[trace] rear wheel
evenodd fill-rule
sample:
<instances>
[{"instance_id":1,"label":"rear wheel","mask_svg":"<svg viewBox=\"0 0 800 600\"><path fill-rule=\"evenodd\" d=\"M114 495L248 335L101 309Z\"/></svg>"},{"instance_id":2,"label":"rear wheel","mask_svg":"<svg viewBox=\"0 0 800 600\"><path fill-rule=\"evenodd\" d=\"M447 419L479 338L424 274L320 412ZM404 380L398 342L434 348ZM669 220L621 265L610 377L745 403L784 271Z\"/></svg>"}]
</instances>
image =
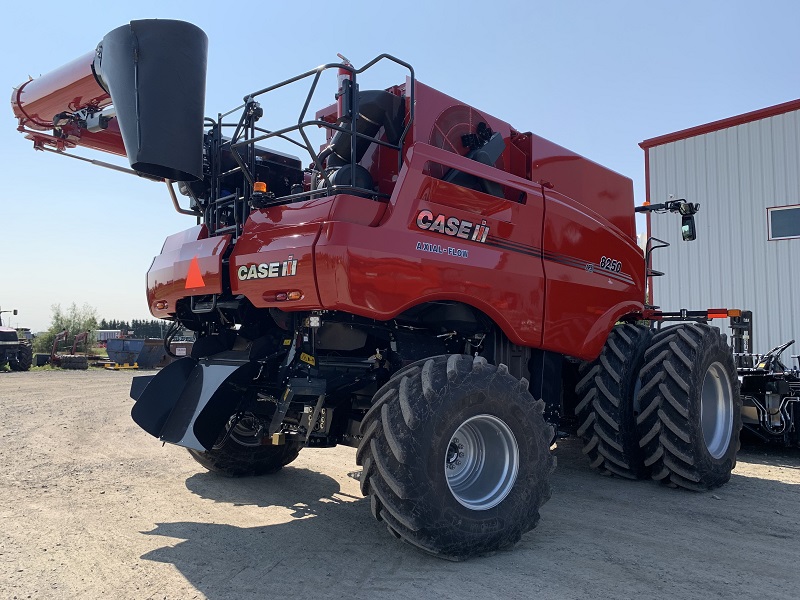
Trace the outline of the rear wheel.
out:
<instances>
[{"instance_id":1,"label":"rear wheel","mask_svg":"<svg viewBox=\"0 0 800 600\"><path fill-rule=\"evenodd\" d=\"M33 352L32 345L26 341L21 341L19 350L18 350L16 358L9 361L9 366L12 371L27 371L31 368L33 359Z\"/></svg>"},{"instance_id":2,"label":"rear wheel","mask_svg":"<svg viewBox=\"0 0 800 600\"><path fill-rule=\"evenodd\" d=\"M525 380L514 379L504 365L490 366L483 358L456 355L435 357L400 370L375 396L376 401L362 422L362 439L357 454L357 462L364 467L361 478L362 492L370 497L374 518L385 522L391 534L431 554L456 561L511 546L538 523L540 506L550 498L549 478L555 462L548 449L553 429L542 419L543 403L532 399Z\"/></svg>"},{"instance_id":3,"label":"rear wheel","mask_svg":"<svg viewBox=\"0 0 800 600\"><path fill-rule=\"evenodd\" d=\"M232 477L273 474L296 459L304 444L290 442L282 445L263 445L261 432L256 417L246 416L239 419L231 418L214 448L207 451L188 450L189 454L200 464L210 471Z\"/></svg>"},{"instance_id":4,"label":"rear wheel","mask_svg":"<svg viewBox=\"0 0 800 600\"><path fill-rule=\"evenodd\" d=\"M602 472L636 480L649 475L649 470L644 464L644 456L639 444L639 438L636 426L636 417L639 411L636 399L640 386L639 373L645 352L653 335L652 329L623 323L612 330L600 355L595 361L582 364L579 370L580 379L575 392L581 399L575 410L579 425L577 434L584 440L583 453L589 457L591 466Z\"/></svg>"},{"instance_id":5,"label":"rear wheel","mask_svg":"<svg viewBox=\"0 0 800 600\"><path fill-rule=\"evenodd\" d=\"M735 466L741 427L741 403L737 373L725 336L716 328L703 324L685 324L664 329L655 335L645 357L645 363L641 371L642 387L639 398L642 410L637 420L641 436L640 444L645 454L645 464L652 467L652 477L663 482L695 490L706 490L727 483Z\"/></svg>"}]
</instances>

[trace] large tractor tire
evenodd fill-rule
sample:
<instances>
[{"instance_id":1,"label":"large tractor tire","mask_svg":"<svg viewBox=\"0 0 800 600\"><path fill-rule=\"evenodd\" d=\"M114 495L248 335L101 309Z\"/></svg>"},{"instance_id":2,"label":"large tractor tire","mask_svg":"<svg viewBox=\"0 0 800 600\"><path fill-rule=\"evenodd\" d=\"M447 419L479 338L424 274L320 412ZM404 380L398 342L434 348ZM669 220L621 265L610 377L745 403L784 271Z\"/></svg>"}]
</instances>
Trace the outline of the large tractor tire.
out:
<instances>
[{"instance_id":1,"label":"large tractor tire","mask_svg":"<svg viewBox=\"0 0 800 600\"><path fill-rule=\"evenodd\" d=\"M639 445L639 437L636 425L638 410L636 399L640 385L639 374L645 352L653 335L652 329L630 324L620 324L612 330L600 355L595 361L582 364L579 369L579 380L575 391L580 400L575 410L579 425L577 433L584 441L583 452L590 459L590 465L605 474L612 474L631 479L638 479L649 475L649 470L644 463L644 455Z\"/></svg>"},{"instance_id":2,"label":"large tractor tire","mask_svg":"<svg viewBox=\"0 0 800 600\"><path fill-rule=\"evenodd\" d=\"M27 371L31 368L33 360L33 352L32 345L26 341L21 341L19 350L18 350L16 359L9 360L9 366L12 371Z\"/></svg>"},{"instance_id":3,"label":"large tractor tire","mask_svg":"<svg viewBox=\"0 0 800 600\"><path fill-rule=\"evenodd\" d=\"M219 438L217 446L208 451L188 450L189 454L200 464L209 471L230 477L255 476L271 474L275 473L296 459L304 445L296 443L288 443L281 445L262 445L258 429L248 418L240 420L233 425L233 430L227 434L231 421Z\"/></svg>"},{"instance_id":4,"label":"large tractor tire","mask_svg":"<svg viewBox=\"0 0 800 600\"><path fill-rule=\"evenodd\" d=\"M62 369L73 370L88 370L88 357L83 355L62 355L60 358L60 365Z\"/></svg>"},{"instance_id":5,"label":"large tractor tire","mask_svg":"<svg viewBox=\"0 0 800 600\"><path fill-rule=\"evenodd\" d=\"M741 402L737 373L727 339L717 328L702 324L683 324L664 329L656 333L645 355L645 363L641 371L642 386L639 397L641 412L637 420L641 436L640 445L645 453L645 464L651 467L653 478L668 484L699 491L704 491L721 485L728 481L735 466L741 427Z\"/></svg>"},{"instance_id":6,"label":"large tractor tire","mask_svg":"<svg viewBox=\"0 0 800 600\"><path fill-rule=\"evenodd\" d=\"M537 526L540 507L551 497L549 478L556 462L549 449L553 429L543 420L543 402L530 396L527 381L515 379L504 365L492 366L482 358L456 355L435 357L413 364L396 373L375 395L375 402L362 421L362 439L355 458L362 467L361 488L365 496L370 496L373 516L386 524L391 534L426 552L454 561L513 546L523 534Z\"/></svg>"}]
</instances>

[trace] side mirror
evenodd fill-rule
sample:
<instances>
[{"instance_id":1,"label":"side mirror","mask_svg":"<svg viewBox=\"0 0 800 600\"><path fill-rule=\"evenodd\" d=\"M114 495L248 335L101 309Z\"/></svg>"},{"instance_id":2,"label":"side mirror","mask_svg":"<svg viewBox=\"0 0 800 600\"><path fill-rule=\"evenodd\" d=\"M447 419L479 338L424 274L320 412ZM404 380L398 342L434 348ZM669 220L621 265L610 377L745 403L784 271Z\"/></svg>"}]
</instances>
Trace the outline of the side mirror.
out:
<instances>
[{"instance_id":1,"label":"side mirror","mask_svg":"<svg viewBox=\"0 0 800 600\"><path fill-rule=\"evenodd\" d=\"M696 239L696 230L695 226L694 215L682 215L682 221L681 232L683 241L692 241Z\"/></svg>"}]
</instances>

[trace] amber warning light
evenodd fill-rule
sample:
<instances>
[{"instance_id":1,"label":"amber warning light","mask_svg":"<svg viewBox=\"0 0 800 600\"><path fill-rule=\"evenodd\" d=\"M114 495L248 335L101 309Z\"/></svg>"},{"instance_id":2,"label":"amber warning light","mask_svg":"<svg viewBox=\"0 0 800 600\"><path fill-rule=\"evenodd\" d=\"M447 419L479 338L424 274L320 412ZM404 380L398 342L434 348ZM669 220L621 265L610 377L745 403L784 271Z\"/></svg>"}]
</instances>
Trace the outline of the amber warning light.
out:
<instances>
[{"instance_id":1,"label":"amber warning light","mask_svg":"<svg viewBox=\"0 0 800 600\"><path fill-rule=\"evenodd\" d=\"M272 293L266 293L262 296L266 302L271 302L296 301L302 300L304 296L303 292L299 290L291 290L291 291Z\"/></svg>"},{"instance_id":2,"label":"amber warning light","mask_svg":"<svg viewBox=\"0 0 800 600\"><path fill-rule=\"evenodd\" d=\"M717 309L707 309L707 318L712 319L732 317L741 317L741 309L731 309L719 308Z\"/></svg>"},{"instance_id":3,"label":"amber warning light","mask_svg":"<svg viewBox=\"0 0 800 600\"><path fill-rule=\"evenodd\" d=\"M267 191L267 186L265 182L257 181L253 183L253 191L257 193L266 193Z\"/></svg>"}]
</instances>

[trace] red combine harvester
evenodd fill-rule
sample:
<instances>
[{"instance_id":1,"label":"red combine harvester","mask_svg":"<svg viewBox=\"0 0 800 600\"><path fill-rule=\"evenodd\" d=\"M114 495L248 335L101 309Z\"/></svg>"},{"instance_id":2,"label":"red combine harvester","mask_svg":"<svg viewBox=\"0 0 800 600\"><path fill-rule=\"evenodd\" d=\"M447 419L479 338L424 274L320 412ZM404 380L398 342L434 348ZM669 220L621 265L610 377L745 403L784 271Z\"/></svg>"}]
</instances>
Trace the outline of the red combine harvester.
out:
<instances>
[{"instance_id":1,"label":"red combine harvester","mask_svg":"<svg viewBox=\"0 0 800 600\"><path fill-rule=\"evenodd\" d=\"M371 498L372 514L394 534L426 552L458 559L511 546L538 523L540 506L549 498L554 429L581 435L594 468L629 478L647 477L700 491L726 483L734 466L741 425L739 383L726 337L706 322L719 313L663 312L645 302L648 259L637 245L631 181L579 155L417 82L411 65L385 54L358 69L348 62L328 64L248 94L237 110L203 119L207 38L196 26L176 21L143 19L107 33L95 52L14 90L12 104L22 132L40 149L65 153L76 145L127 156L133 173L164 182L178 211L196 216L199 224L169 237L148 272L147 301L152 315L197 333L192 352L152 376L134 378L132 418L155 438L185 447L205 468L228 475L271 474L295 459L303 447L355 446L362 492ZM278 120L261 107L267 98L290 85L309 85L299 118ZM362 73L379 65L406 70L405 81L386 89L360 89ZM320 77L330 69L339 75L334 103L308 115ZM653 208L682 213L685 237L692 239L694 204L674 201ZM266 147L289 140L304 159ZM680 319L687 322L656 329L641 323ZM328 134L321 146L309 140L321 127ZM179 205L174 186L189 199Z\"/></svg>"}]
</instances>

